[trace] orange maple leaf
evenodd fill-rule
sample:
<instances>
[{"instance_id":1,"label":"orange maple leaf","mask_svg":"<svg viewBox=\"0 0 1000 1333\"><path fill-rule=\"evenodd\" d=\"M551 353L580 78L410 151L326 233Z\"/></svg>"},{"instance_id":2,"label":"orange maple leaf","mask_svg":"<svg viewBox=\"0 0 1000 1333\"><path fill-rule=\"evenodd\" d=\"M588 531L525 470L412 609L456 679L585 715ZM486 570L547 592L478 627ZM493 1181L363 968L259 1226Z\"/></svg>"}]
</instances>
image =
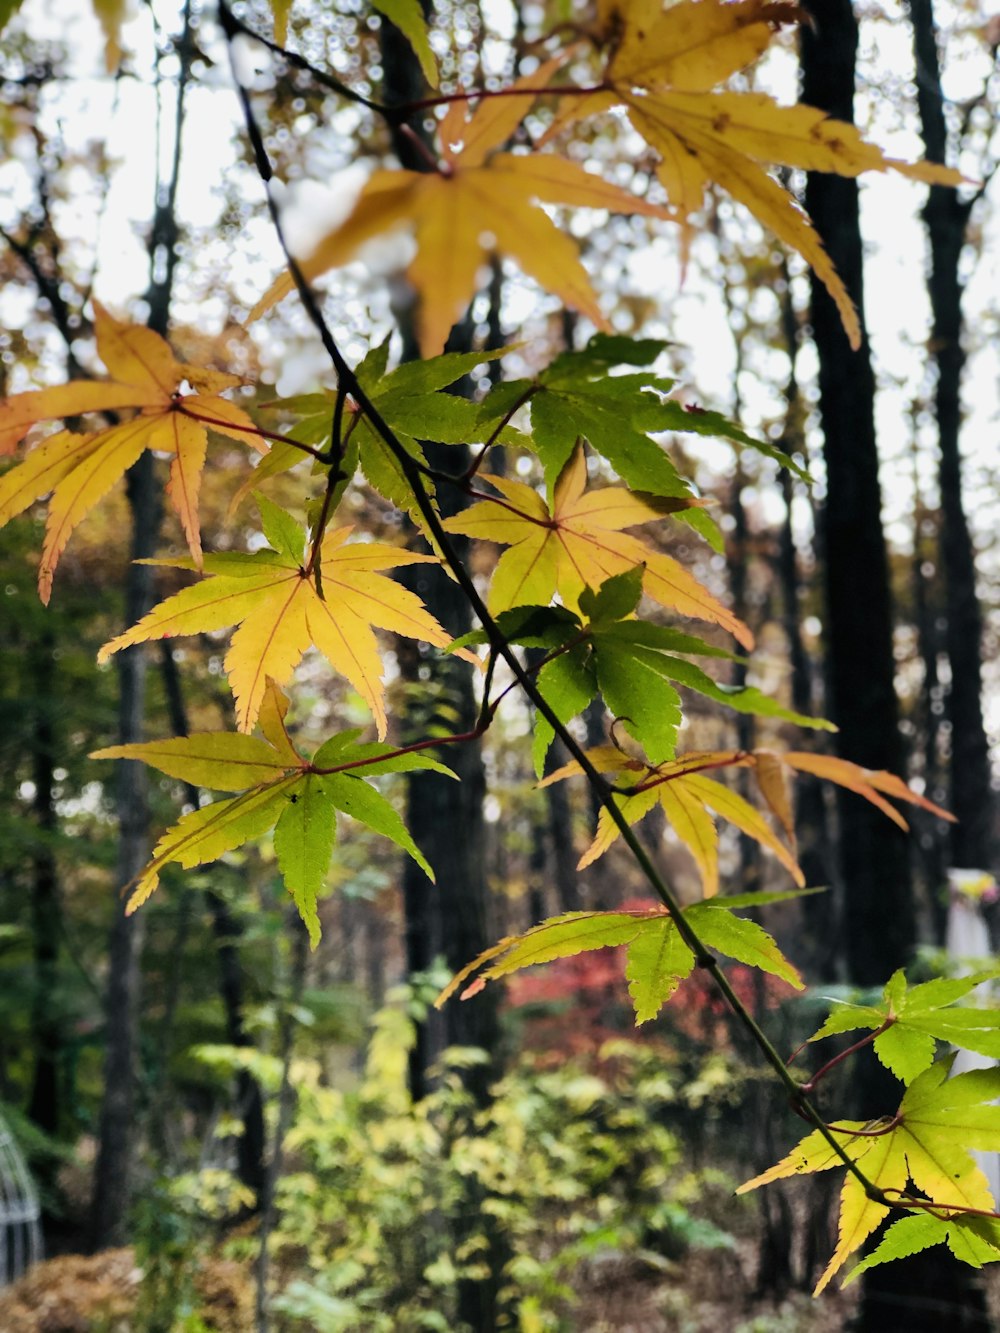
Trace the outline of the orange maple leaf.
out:
<instances>
[{"instance_id":1,"label":"orange maple leaf","mask_svg":"<svg viewBox=\"0 0 1000 1333\"><path fill-rule=\"evenodd\" d=\"M130 420L87 434L66 430L51 435L30 451L24 461L0 477L0 527L51 491L39 576L39 594L44 603L50 599L54 571L73 530L147 448L172 455L167 494L179 517L195 566L202 567L198 500L209 429L233 437L263 452L267 447L250 418L237 405L218 395L242 382L238 376L178 362L166 341L151 329L116 320L97 301L93 301L98 353L113 377L110 382L82 381L14 395L0 402L0 454L11 453L35 423L97 412L138 411ZM184 392L185 383L197 392Z\"/></svg>"},{"instance_id":2,"label":"orange maple leaf","mask_svg":"<svg viewBox=\"0 0 1000 1333\"><path fill-rule=\"evenodd\" d=\"M719 624L750 649L754 639L748 627L677 561L622 530L699 503L685 498L644 497L616 486L586 492L587 467L583 448L578 445L556 482L551 509L532 487L508 477L483 477L502 495L500 499L484 498L443 523L447 530L511 546L496 565L489 593L489 609L496 614L517 605L546 605L557 590L565 603L573 607L586 587L597 588L610 577L643 565L642 590L661 605L691 617Z\"/></svg>"},{"instance_id":3,"label":"orange maple leaf","mask_svg":"<svg viewBox=\"0 0 1000 1333\"><path fill-rule=\"evenodd\" d=\"M588 761L602 774L617 774L616 784L636 789L616 799L629 824L635 824L659 804L681 841L686 845L698 866L707 898L718 892L718 836L709 810L725 818L773 852L801 885L801 872L790 851L782 845L753 807L735 792L704 776L706 771L728 768L751 769L766 805L778 821L793 851L795 846L793 815L786 780L789 774L807 774L823 778L861 795L905 831L909 826L898 810L883 798L885 794L954 823L953 815L907 786L903 780L885 771L872 771L834 756L795 751L777 752L768 749L707 752L692 751L658 766L630 758L614 745L604 745L587 750ZM583 869L604 854L619 836L618 824L602 809L594 840L581 858L578 868ZM543 787L583 772L578 762L573 759L543 780Z\"/></svg>"},{"instance_id":4,"label":"orange maple leaf","mask_svg":"<svg viewBox=\"0 0 1000 1333\"><path fill-rule=\"evenodd\" d=\"M373 237L408 221L415 226L417 254L406 273L421 298L416 321L423 357L441 352L451 327L461 318L475 293L478 271L492 253L513 257L523 270L602 329L608 327L575 245L537 205L560 204L669 218L670 213L558 156L494 152L514 132L532 104L529 93L543 88L545 81L568 57L565 51L505 91L514 95L485 99L468 120L464 104L454 102L438 127L443 161L437 171L378 170L369 178L352 213L300 265L307 280L354 259L360 247ZM280 276L249 315L252 321L293 289L292 278L287 274Z\"/></svg>"},{"instance_id":5,"label":"orange maple leaf","mask_svg":"<svg viewBox=\"0 0 1000 1333\"><path fill-rule=\"evenodd\" d=\"M607 55L600 87L565 99L541 143L580 118L624 106L635 129L659 154L658 176L667 193L675 220L681 223L685 252L691 238L690 216L701 208L706 188L715 182L807 261L833 297L853 348L860 346L861 331L856 309L809 218L789 192L764 169L771 164L854 177L867 170L894 171L931 184L956 185L964 180L959 172L931 162L909 163L887 157L878 147L866 141L854 125L827 117L825 113L807 105L783 107L767 94L714 90L715 86L763 55L779 25L798 21L802 13L796 5L768 0L682 0L664 9L660 0L602 0L596 39Z\"/></svg>"}]
</instances>

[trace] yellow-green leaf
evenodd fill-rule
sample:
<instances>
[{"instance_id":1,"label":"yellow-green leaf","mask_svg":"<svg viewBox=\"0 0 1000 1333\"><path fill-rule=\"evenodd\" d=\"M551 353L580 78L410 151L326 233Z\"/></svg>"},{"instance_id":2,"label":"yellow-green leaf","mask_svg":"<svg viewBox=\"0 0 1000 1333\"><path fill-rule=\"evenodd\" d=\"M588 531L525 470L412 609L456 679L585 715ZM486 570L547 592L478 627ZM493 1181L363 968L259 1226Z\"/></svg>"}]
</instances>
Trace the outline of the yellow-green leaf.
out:
<instances>
[{"instance_id":1,"label":"yellow-green leaf","mask_svg":"<svg viewBox=\"0 0 1000 1333\"><path fill-rule=\"evenodd\" d=\"M635 1012L637 1026L656 1017L662 1007L693 968L694 956L680 937L678 930L671 918L665 915L659 919L645 922L641 931L629 944L627 954L626 977Z\"/></svg>"},{"instance_id":2,"label":"yellow-green leaf","mask_svg":"<svg viewBox=\"0 0 1000 1333\"><path fill-rule=\"evenodd\" d=\"M91 753L91 759L125 759L141 761L170 776L194 785L222 791L240 791L272 781L304 763L293 751L292 758L278 753L267 741L239 733L203 733L189 736L108 747Z\"/></svg>"}]
</instances>

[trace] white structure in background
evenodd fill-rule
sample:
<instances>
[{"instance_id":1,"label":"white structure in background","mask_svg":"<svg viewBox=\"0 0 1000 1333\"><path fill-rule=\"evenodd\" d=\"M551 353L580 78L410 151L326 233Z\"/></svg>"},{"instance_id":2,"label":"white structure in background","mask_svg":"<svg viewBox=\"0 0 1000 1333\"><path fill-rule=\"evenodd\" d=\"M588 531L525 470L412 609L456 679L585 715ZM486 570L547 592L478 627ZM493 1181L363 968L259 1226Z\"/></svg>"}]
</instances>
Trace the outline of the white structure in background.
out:
<instances>
[{"instance_id":1,"label":"white structure in background","mask_svg":"<svg viewBox=\"0 0 1000 1333\"><path fill-rule=\"evenodd\" d=\"M992 961L992 950L987 925L982 912L982 903L995 901L1000 889L991 872L953 868L948 870L949 908L946 939L946 951L955 961L957 975L970 973L983 963ZM984 1171L995 1199L1000 1201L1000 1153L975 1151L973 1155ZM992 1067L996 1062L975 1052L959 1050L953 1066L953 1075L973 1069ZM988 984L978 989L978 994L989 997L993 984Z\"/></svg>"},{"instance_id":2,"label":"white structure in background","mask_svg":"<svg viewBox=\"0 0 1000 1333\"><path fill-rule=\"evenodd\" d=\"M0 1287L15 1280L43 1258L39 1199L20 1150L2 1116L0 1116Z\"/></svg>"}]
</instances>

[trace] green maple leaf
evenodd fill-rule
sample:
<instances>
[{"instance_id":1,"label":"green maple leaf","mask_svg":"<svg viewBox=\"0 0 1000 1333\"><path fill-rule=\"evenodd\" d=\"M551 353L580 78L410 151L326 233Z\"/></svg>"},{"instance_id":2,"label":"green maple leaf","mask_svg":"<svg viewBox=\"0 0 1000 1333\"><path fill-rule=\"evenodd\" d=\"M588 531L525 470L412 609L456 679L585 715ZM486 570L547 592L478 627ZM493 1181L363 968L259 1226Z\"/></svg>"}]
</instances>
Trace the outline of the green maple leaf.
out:
<instances>
[{"instance_id":1,"label":"green maple leaf","mask_svg":"<svg viewBox=\"0 0 1000 1333\"><path fill-rule=\"evenodd\" d=\"M832 1035L860 1030L880 1031L873 1044L875 1052L883 1064L906 1085L932 1065L938 1041L1000 1060L1000 1009L980 1007L956 1006L956 1002L981 984L1000 976L1000 966L959 978L940 978L909 987L902 969L894 973L884 988L882 1002L874 1005L861 1005L840 1001L810 1041L817 1041Z\"/></svg>"},{"instance_id":2,"label":"green maple leaf","mask_svg":"<svg viewBox=\"0 0 1000 1333\"><path fill-rule=\"evenodd\" d=\"M674 921L663 907L616 912L573 912L554 917L520 935L505 938L481 954L457 974L435 1002L440 1006L459 989L463 1000L479 992L488 981L513 974L526 967L607 947L627 946L626 974L638 1024L653 1019L694 967L694 954L681 936ZM747 894L730 900L722 899L685 908L684 917L705 945L742 962L778 976L801 990L803 983L797 971L781 953L772 937L756 923L736 915L732 908L744 908L795 896L795 893Z\"/></svg>"},{"instance_id":3,"label":"green maple leaf","mask_svg":"<svg viewBox=\"0 0 1000 1333\"><path fill-rule=\"evenodd\" d=\"M521 607L499 614L497 625L512 642L558 652L537 671L538 688L563 725L580 714L598 694L655 765L673 758L682 717L681 697L676 686L691 689L739 712L778 718L811 728L831 729L830 723L789 711L754 687L722 685L680 654L732 659L730 653L673 628L636 619L634 614L642 593L643 565L607 579L596 592L586 588L579 598L579 615L565 608ZM545 717L538 717L533 736L533 760L539 777L555 732ZM474 632L455 642L454 647L486 641L483 632Z\"/></svg>"},{"instance_id":4,"label":"green maple leaf","mask_svg":"<svg viewBox=\"0 0 1000 1333\"><path fill-rule=\"evenodd\" d=\"M357 744L357 730L328 739L308 760L297 751L284 725L287 702L273 681L269 681L259 719L262 738L239 733L206 733L151 742L114 746L94 752L90 758L140 760L172 777L215 790L241 792L237 796L211 803L186 814L160 837L148 866L137 877L126 911L133 912L156 890L162 870L172 863L188 868L210 862L274 829L274 849L280 871L315 947L321 935L316 903L326 879L334 847L338 810L391 840L415 860L433 882L434 873L390 802L367 779L381 774L428 769L454 776L449 769L424 751L400 755L385 743Z\"/></svg>"},{"instance_id":5,"label":"green maple leaf","mask_svg":"<svg viewBox=\"0 0 1000 1333\"><path fill-rule=\"evenodd\" d=\"M756 449L804 476L797 464L774 446L754 439L719 413L688 408L665 397L674 387L674 381L657 375L648 369L669 344L651 339L638 340L597 333L582 350L562 353L533 381L507 381L485 399L492 412L530 397L532 446L538 454L551 492L579 437L587 439L632 489L666 497L682 497L692 494L692 487L679 473L663 447L650 435L668 432L694 433L723 438ZM721 535L713 519L703 510L687 510L678 515L721 551ZM610 373L624 366L644 368L620 375Z\"/></svg>"},{"instance_id":6,"label":"green maple leaf","mask_svg":"<svg viewBox=\"0 0 1000 1333\"><path fill-rule=\"evenodd\" d=\"M389 339L372 348L356 368L358 382L403 449L421 466L427 463L421 440L447 444L484 443L501 419L484 412L482 406L458 394L443 392L481 364L503 355L506 349L468 353L449 353L422 361L407 362L387 371ZM380 495L408 514L423 528L423 519L412 490L395 455L366 417L351 404L343 417L343 457L339 466L344 478L333 498L336 502L359 466L368 482ZM324 452L330 449L337 395L335 390L323 390L266 403L267 409L289 413L300 418L287 433L288 444L277 440L235 497L233 507L263 481L287 471L304 461L305 454L291 440ZM501 442L522 443L521 435L509 428L498 435ZM425 478L424 487L433 497L433 483ZM314 463L314 471L326 471L326 464Z\"/></svg>"},{"instance_id":7,"label":"green maple leaf","mask_svg":"<svg viewBox=\"0 0 1000 1333\"><path fill-rule=\"evenodd\" d=\"M986 1179L969 1149L994 1151L1000 1148L1000 1108L992 1103L1000 1094L1000 1069L977 1070L949 1078L953 1057L939 1061L919 1074L905 1092L896 1115L877 1122L851 1122L834 1126L835 1137L871 1184L904 1206L911 1186L918 1190L918 1197L947 1210L952 1223L967 1209L989 1212L995 1207ZM849 1173L842 1188L838 1245L814 1293L818 1294L848 1258L886 1218L890 1208L867 1195L859 1180ZM844 1166L818 1129L809 1134L778 1164L740 1187L739 1194L778 1179ZM982 1261L981 1249L972 1257L952 1250L967 1262Z\"/></svg>"},{"instance_id":8,"label":"green maple leaf","mask_svg":"<svg viewBox=\"0 0 1000 1333\"><path fill-rule=\"evenodd\" d=\"M846 1287L864 1272L883 1263L913 1255L940 1243L945 1243L955 1257L975 1268L1000 1260L1000 1219L962 1214L942 1218L925 1210L903 1217L887 1229L877 1247L857 1264L842 1284Z\"/></svg>"}]
</instances>

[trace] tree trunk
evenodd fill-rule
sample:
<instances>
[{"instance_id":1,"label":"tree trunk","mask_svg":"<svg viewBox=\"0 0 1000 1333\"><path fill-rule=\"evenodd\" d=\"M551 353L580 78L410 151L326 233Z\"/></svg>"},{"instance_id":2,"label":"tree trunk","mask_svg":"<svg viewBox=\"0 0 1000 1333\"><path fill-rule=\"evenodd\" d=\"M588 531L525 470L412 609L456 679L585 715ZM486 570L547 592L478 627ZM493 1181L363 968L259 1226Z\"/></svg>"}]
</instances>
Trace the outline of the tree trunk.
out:
<instances>
[{"instance_id":1,"label":"tree trunk","mask_svg":"<svg viewBox=\"0 0 1000 1333\"><path fill-rule=\"evenodd\" d=\"M960 449L962 372L964 367L962 291L959 268L971 207L951 188L931 185L923 215L928 229L931 262L928 287L932 313L931 353L936 372L934 403L939 445L939 484L942 515L941 549L946 601L946 647L952 673L946 704L951 725L950 806L958 821L951 829L951 864L965 868L985 868L991 865L993 804L988 742L983 721L981 665L982 619L976 587L975 555L963 504ZM932 0L909 0L917 78L917 97L925 155L929 160L945 163L947 155L947 132Z\"/></svg>"},{"instance_id":2,"label":"tree trunk","mask_svg":"<svg viewBox=\"0 0 1000 1333\"><path fill-rule=\"evenodd\" d=\"M62 1024L58 1007L57 986L61 904L53 842L57 827L54 788L55 744L51 717L56 696L54 661L55 640L50 626L46 626L32 652L34 709L32 771L34 790L35 838L33 854L32 924L34 967L31 1019L32 1048L35 1060L28 1115L47 1134L56 1135L59 1124L59 1094L58 1077Z\"/></svg>"},{"instance_id":3,"label":"tree trunk","mask_svg":"<svg viewBox=\"0 0 1000 1333\"><path fill-rule=\"evenodd\" d=\"M254 1044L244 1025L244 984L239 948L243 925L222 896L208 889L205 896L209 910L219 966L219 987L225 1018L227 1040L232 1046L246 1048ZM236 1074L237 1112L244 1126L236 1141L237 1177L253 1194L255 1202L252 1212L260 1207L266 1184L263 1099L259 1083L245 1068ZM170 642L164 640L161 645L161 660L164 689L173 733L177 736L189 736L187 712L181 680ZM199 789L185 783L187 803L196 809L199 804Z\"/></svg>"},{"instance_id":4,"label":"tree trunk","mask_svg":"<svg viewBox=\"0 0 1000 1333\"><path fill-rule=\"evenodd\" d=\"M903 751L897 723L889 578L883 533L874 416L874 378L866 337L859 352L851 352L831 298L814 277L811 321L820 361L820 401L827 479L824 519L828 643L833 712L841 755L870 768L900 772ZM915 918L906 845L899 831L876 810L845 793L839 805L848 977L857 985L876 986L909 960L915 940ZM982 1291L970 1281L972 1271L938 1248L933 1254L876 1268L865 1276L858 1329L865 1333L904 1327L911 1333L986 1327ZM858 28L849 0L810 0L808 8L814 24L801 28L802 101L852 122ZM809 173L805 204L863 319L862 249L856 180ZM896 1109L884 1100L898 1098L902 1090L873 1059L857 1063L856 1084L863 1117Z\"/></svg>"},{"instance_id":5,"label":"tree trunk","mask_svg":"<svg viewBox=\"0 0 1000 1333\"><path fill-rule=\"evenodd\" d=\"M793 709L806 715L825 708L825 701L819 705L814 684L814 670L802 634L803 598L799 556L793 526L794 481L787 468L780 475L785 514L779 535L776 565L782 604L782 622L788 646ZM796 785L795 813L799 863L808 885L831 884L836 872L827 791L821 782L807 781ZM838 958L838 893L831 891L803 903L798 945L802 968L817 982L836 979ZM787 454L806 453L803 428L803 409L796 367L799 333L786 260L782 260L784 287L782 298L782 333L791 368L787 384L785 426L780 446ZM803 748L816 749L816 739L807 732L800 738ZM814 561L813 578L820 576Z\"/></svg>"},{"instance_id":6,"label":"tree trunk","mask_svg":"<svg viewBox=\"0 0 1000 1333\"><path fill-rule=\"evenodd\" d=\"M459 782L429 771L413 774L407 784L407 822L413 837L435 871L436 885L407 857L403 878L407 967L410 973L424 972L441 956L451 971L459 970L492 942L488 927L484 815L485 775L479 741L454 747L446 757ZM469 1004L451 1003L419 1025L410 1061L410 1090L416 1099L426 1094L430 1064L450 1045L479 1047L491 1056L490 1063L466 1071L467 1086L481 1106L489 1100L500 1044L497 996L486 991ZM497 1231L489 1227L488 1278L459 1282L457 1320L476 1333L490 1333L496 1327L498 1291L506 1252ZM418 590L429 610L453 636L459 636L472 628L471 610L463 591L440 570L429 567L410 571L409 585ZM385 101L413 102L427 93L411 47L394 26L383 19L382 38ZM440 658L435 668L436 697L449 705L448 724L460 731L474 727L478 713L471 667L454 656ZM447 472L458 472L469 462L466 449L430 444L424 446L431 466ZM396 132L393 147L403 166L426 171L427 163L406 134ZM405 361L419 355L413 335L412 310L397 311ZM458 511L466 502L456 488L441 485L437 496L442 517ZM400 665L403 675L415 679L420 665L411 645L399 645ZM471 329L463 324L454 331L447 350L469 350ZM472 1190L465 1206L470 1218L478 1213L479 1201ZM469 546L464 538L451 539L463 559ZM467 1223L460 1219L456 1236L457 1248L467 1233ZM420 115L409 128L414 136L423 133Z\"/></svg>"},{"instance_id":7,"label":"tree trunk","mask_svg":"<svg viewBox=\"0 0 1000 1333\"><path fill-rule=\"evenodd\" d=\"M812 326L820 362L819 379L827 489L823 512L827 612L826 639L829 654L833 717L839 726L838 749L844 757L873 769L902 770L903 749L897 723L889 575L883 532L874 417L875 386L866 334L861 349L852 353L835 307L825 288L815 278L812 285ZM872 807L848 793L839 801L841 858L845 900L845 952L851 981L867 986L883 983L892 970L908 961L914 945L914 924L906 843L899 830ZM849 0L813 0L808 8L816 27L802 26L802 101L852 122L857 28ZM863 319L862 249L856 180L810 172L806 188L806 207Z\"/></svg>"},{"instance_id":8,"label":"tree trunk","mask_svg":"<svg viewBox=\"0 0 1000 1333\"><path fill-rule=\"evenodd\" d=\"M93 1248L100 1249L122 1242L130 1199L135 1137L135 1091L140 1003L140 964L144 931L144 914L126 916L121 896L116 904L108 951L107 1036L91 1234ZM167 333L179 234L176 210L187 89L193 53L191 0L184 7L182 31L175 45L179 63L174 121L175 143L170 181L157 192L149 242L150 273L148 326L163 337ZM153 605L153 570L135 562L154 556L162 515L161 495L152 454L147 450L127 473L127 491L132 523L131 558L125 583L125 625L131 628ZM117 809L120 837L116 882L123 891L140 873L149 856L148 776L144 765L136 761L118 761ZM127 744L142 740L146 697L146 654L143 645L124 649L117 657L120 690L118 743Z\"/></svg>"},{"instance_id":9,"label":"tree trunk","mask_svg":"<svg viewBox=\"0 0 1000 1333\"><path fill-rule=\"evenodd\" d=\"M98 1250L122 1243L130 1199L134 1146L136 1067L140 1002L140 967L145 917L141 912L127 917L121 892L116 901L108 952L107 1020L103 1102L101 1108L92 1223L92 1246ZM153 556L162 512L152 455L146 451L128 473L127 485L132 517L131 561L126 578L125 624L134 625L153 606L152 569L135 561ZM118 760L117 807L120 833L116 883L122 891L141 871L149 856L148 776L145 766L137 761ZM147 661L144 647L134 645L119 654L119 744L142 741Z\"/></svg>"}]
</instances>

